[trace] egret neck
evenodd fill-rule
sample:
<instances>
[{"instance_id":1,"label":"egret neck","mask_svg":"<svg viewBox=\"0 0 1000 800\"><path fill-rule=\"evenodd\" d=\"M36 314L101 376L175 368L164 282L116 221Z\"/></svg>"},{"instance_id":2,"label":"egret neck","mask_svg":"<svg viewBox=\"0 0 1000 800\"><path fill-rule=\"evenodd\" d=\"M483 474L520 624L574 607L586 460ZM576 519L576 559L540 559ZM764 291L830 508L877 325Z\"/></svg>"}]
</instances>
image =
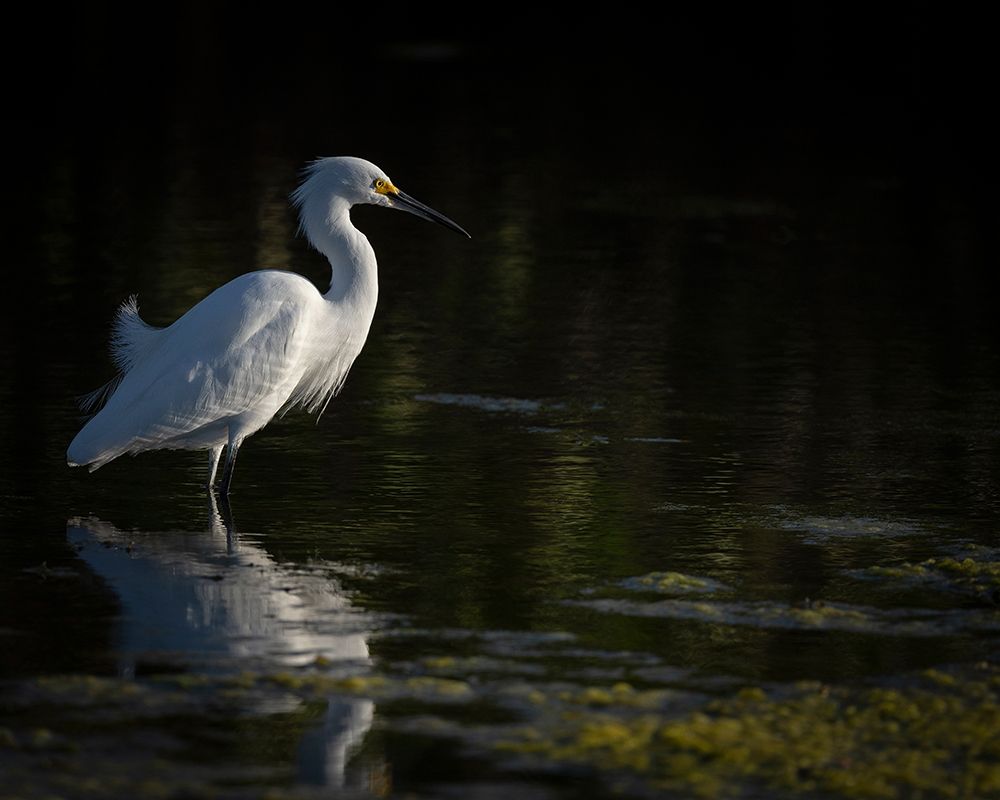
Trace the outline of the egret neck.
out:
<instances>
[{"instance_id":1,"label":"egret neck","mask_svg":"<svg viewBox=\"0 0 1000 800\"><path fill-rule=\"evenodd\" d=\"M308 201L303 209L303 228L308 239L315 249L326 256L331 266L331 284L324 297L328 301L348 308L352 316L365 318L370 325L377 301L378 289L377 263L374 251L366 236L352 224L349 213L351 205L346 199L335 195L328 203L325 213L319 214L313 212Z\"/></svg>"}]
</instances>

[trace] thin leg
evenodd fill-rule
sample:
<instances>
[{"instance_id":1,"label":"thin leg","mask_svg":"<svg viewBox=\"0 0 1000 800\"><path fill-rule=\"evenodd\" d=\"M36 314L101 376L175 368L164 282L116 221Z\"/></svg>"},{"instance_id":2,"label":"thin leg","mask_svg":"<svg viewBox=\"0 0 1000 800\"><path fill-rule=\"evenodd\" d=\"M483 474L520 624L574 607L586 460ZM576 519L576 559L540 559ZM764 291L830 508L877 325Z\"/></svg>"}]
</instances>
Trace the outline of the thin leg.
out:
<instances>
[{"instance_id":1,"label":"thin leg","mask_svg":"<svg viewBox=\"0 0 1000 800\"><path fill-rule=\"evenodd\" d=\"M229 495L236 458L242 439L235 439L231 432L228 444L226 462L224 468L223 475L219 490L220 496L227 496Z\"/></svg>"},{"instance_id":2,"label":"thin leg","mask_svg":"<svg viewBox=\"0 0 1000 800\"><path fill-rule=\"evenodd\" d=\"M222 494L219 499L219 508L220 516L226 531L227 547L227 553L231 555L237 550L237 535L229 498L227 494Z\"/></svg>"},{"instance_id":3,"label":"thin leg","mask_svg":"<svg viewBox=\"0 0 1000 800\"><path fill-rule=\"evenodd\" d=\"M208 476L206 484L206 488L211 490L214 482L223 447L221 445L215 448L214 448L209 451L209 465Z\"/></svg>"},{"instance_id":4,"label":"thin leg","mask_svg":"<svg viewBox=\"0 0 1000 800\"><path fill-rule=\"evenodd\" d=\"M238 550L238 537L228 496L222 495L216 498L215 493L210 491L208 495L209 503L209 529L213 535L225 533L227 545L227 553L232 554Z\"/></svg>"}]
</instances>

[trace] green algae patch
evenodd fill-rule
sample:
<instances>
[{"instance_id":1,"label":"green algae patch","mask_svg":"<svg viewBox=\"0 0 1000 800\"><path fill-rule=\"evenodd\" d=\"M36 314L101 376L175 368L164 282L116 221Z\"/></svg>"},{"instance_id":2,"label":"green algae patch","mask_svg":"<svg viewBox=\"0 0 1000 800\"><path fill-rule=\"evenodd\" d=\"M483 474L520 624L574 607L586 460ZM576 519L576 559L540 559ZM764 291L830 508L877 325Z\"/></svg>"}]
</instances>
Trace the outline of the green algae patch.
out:
<instances>
[{"instance_id":1,"label":"green algae patch","mask_svg":"<svg viewBox=\"0 0 1000 800\"><path fill-rule=\"evenodd\" d=\"M224 684L246 689L253 688L276 687L306 699L333 694L347 694L365 696L382 696L393 692L395 687L391 680L381 675L352 675L344 677L333 676L318 672L308 671L294 672L285 671L256 674L247 672L226 680Z\"/></svg>"},{"instance_id":2,"label":"green algae patch","mask_svg":"<svg viewBox=\"0 0 1000 800\"><path fill-rule=\"evenodd\" d=\"M621 587L634 591L644 591L675 595L706 593L713 593L728 588L714 580L673 571L656 571L637 577L627 578L620 583Z\"/></svg>"},{"instance_id":3,"label":"green algae patch","mask_svg":"<svg viewBox=\"0 0 1000 800\"><path fill-rule=\"evenodd\" d=\"M537 723L497 745L500 750L550 762L589 765L603 771L632 776L653 791L672 791L684 796L711 797L742 794L752 786L771 795L795 797L826 796L894 800L898 798L1000 798L1000 670L993 664L962 671L932 670L909 679L905 686L846 689L812 683L772 695L757 687L744 688L730 698L715 700L688 714L672 717L660 710L635 712L626 702L615 704L613 688L600 698L599 708L572 708L552 718L546 727ZM632 694L620 691L623 701Z\"/></svg>"},{"instance_id":4,"label":"green algae patch","mask_svg":"<svg viewBox=\"0 0 1000 800\"><path fill-rule=\"evenodd\" d=\"M422 663L429 669L438 670L448 670L453 669L456 665L456 659L451 656L439 656L437 657L430 657L424 658Z\"/></svg>"},{"instance_id":5,"label":"green algae patch","mask_svg":"<svg viewBox=\"0 0 1000 800\"><path fill-rule=\"evenodd\" d=\"M420 676L407 679L405 683L406 688L416 693L418 697L427 695L449 697L464 696L472 692L470 686L464 681L428 676Z\"/></svg>"},{"instance_id":6,"label":"green algae patch","mask_svg":"<svg viewBox=\"0 0 1000 800\"><path fill-rule=\"evenodd\" d=\"M856 572L861 576L916 584L937 590L970 595L990 605L1000 605L1000 556L995 548L969 546L965 547L954 556L927 559L918 563L905 563L888 566L875 566Z\"/></svg>"},{"instance_id":7,"label":"green algae patch","mask_svg":"<svg viewBox=\"0 0 1000 800\"><path fill-rule=\"evenodd\" d=\"M155 680L165 685L171 685L181 689L189 690L201 688L212 685L212 679L205 675L189 673L182 673L174 675L160 676Z\"/></svg>"},{"instance_id":8,"label":"green algae patch","mask_svg":"<svg viewBox=\"0 0 1000 800\"><path fill-rule=\"evenodd\" d=\"M585 687L578 690L563 690L558 693L558 700L567 704L582 706L600 706L633 709L660 709L676 696L677 692L667 689L657 689L637 690L627 683L620 682L610 687Z\"/></svg>"},{"instance_id":9,"label":"green algae patch","mask_svg":"<svg viewBox=\"0 0 1000 800\"><path fill-rule=\"evenodd\" d=\"M298 675L288 672L280 672L269 675L267 678L273 684L292 691L301 691L306 685L306 680L304 676Z\"/></svg>"},{"instance_id":10,"label":"green algae patch","mask_svg":"<svg viewBox=\"0 0 1000 800\"><path fill-rule=\"evenodd\" d=\"M236 689L249 689L254 687L258 680L259 676L256 672L244 671L238 674L226 677L223 681L223 685Z\"/></svg>"},{"instance_id":11,"label":"green algae patch","mask_svg":"<svg viewBox=\"0 0 1000 800\"><path fill-rule=\"evenodd\" d=\"M833 630L865 634L928 637L976 631L1000 631L1000 615L994 608L926 609L895 608L891 609L816 601L801 606L771 601L746 602L705 600L697 601L673 598L653 601L641 601L617 598L586 598L561 601L566 605L584 607L601 613L640 617L690 620L762 628L805 630Z\"/></svg>"},{"instance_id":12,"label":"green algae patch","mask_svg":"<svg viewBox=\"0 0 1000 800\"><path fill-rule=\"evenodd\" d=\"M24 696L25 704L72 705L87 708L122 706L130 713L171 707L199 708L220 699L227 699L239 704L247 702L248 697L263 697L278 691L310 701L318 697L345 695L378 698L409 698L417 700L466 699L475 694L469 682L457 678L422 675L407 677L377 674L333 675L313 670L270 672L245 671L237 674L217 677L177 675L158 676L145 683L134 683L125 679L88 676L63 676L40 678L29 684Z\"/></svg>"},{"instance_id":13,"label":"green algae patch","mask_svg":"<svg viewBox=\"0 0 1000 800\"><path fill-rule=\"evenodd\" d=\"M143 693L143 688L138 684L118 678L109 678L90 675L74 675L62 676L42 676L35 680L34 687L43 694L57 696L65 700L71 698L78 704L85 704L127 701Z\"/></svg>"},{"instance_id":14,"label":"green algae patch","mask_svg":"<svg viewBox=\"0 0 1000 800\"><path fill-rule=\"evenodd\" d=\"M811 603L802 607L794 606L782 608L774 615L779 618L785 617L802 627L807 628L843 627L864 626L870 617L860 609L822 603Z\"/></svg>"},{"instance_id":15,"label":"green algae patch","mask_svg":"<svg viewBox=\"0 0 1000 800\"><path fill-rule=\"evenodd\" d=\"M509 657L502 658L486 655L452 656L427 656L411 663L399 665L402 669L420 674L430 673L453 678L467 679L471 676L490 679L495 679L513 676L536 676L544 674L546 668L541 664Z\"/></svg>"},{"instance_id":16,"label":"green algae patch","mask_svg":"<svg viewBox=\"0 0 1000 800\"><path fill-rule=\"evenodd\" d=\"M377 675L367 676L358 675L335 680L330 684L332 688L355 694L376 694L384 690L388 682L386 678Z\"/></svg>"},{"instance_id":17,"label":"green algae patch","mask_svg":"<svg viewBox=\"0 0 1000 800\"><path fill-rule=\"evenodd\" d=\"M469 684L463 680L425 675L406 678L381 675L354 675L343 677L334 677L320 673L304 672L277 672L260 675L258 687L262 685L278 687L295 695L308 699L320 696L343 694L377 698L409 698L417 700L436 699L463 699L473 694Z\"/></svg>"}]
</instances>

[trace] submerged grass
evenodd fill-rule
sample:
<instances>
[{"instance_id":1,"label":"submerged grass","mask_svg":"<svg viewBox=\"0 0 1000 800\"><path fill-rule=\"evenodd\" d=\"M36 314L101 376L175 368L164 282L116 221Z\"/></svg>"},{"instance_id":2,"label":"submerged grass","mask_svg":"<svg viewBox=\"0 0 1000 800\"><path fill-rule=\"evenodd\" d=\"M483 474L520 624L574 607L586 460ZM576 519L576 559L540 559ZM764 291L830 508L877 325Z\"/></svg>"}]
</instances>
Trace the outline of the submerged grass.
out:
<instances>
[{"instance_id":1,"label":"submerged grass","mask_svg":"<svg viewBox=\"0 0 1000 800\"><path fill-rule=\"evenodd\" d=\"M105 757L89 726L100 723L106 737L129 741L134 724L185 717L210 720L231 714L267 716L280 698L285 727L310 723L309 706L328 698L364 698L395 707L387 723L419 719L421 732L470 740L495 756L514 757L517 767L570 774L583 769L601 775L610 787L630 796L828 798L863 800L1000 798L1000 666L991 662L906 675L876 684L846 687L812 682L745 688L715 699L670 679L649 681L643 689L615 677L595 686L593 670L583 680L524 656L536 651L503 647L504 656L440 654L397 665L396 670L355 670L322 657L300 668L211 675L182 673L132 680L86 676L50 676L19 684L13 725L0 728L0 769L18 777L18 792L5 797L39 797L80 783L90 766ZM572 602L602 612L688 618L734 625L901 635L997 629L995 608L940 611L872 608L820 602L794 606L785 603L721 601L713 595L728 588L710 579L676 572L653 572L619 582L628 598L591 598ZM991 598L1000 590L1000 563L993 548L968 548L916 563L869 567L858 574L891 584L901 580ZM85 794L98 800L116 796L167 797L185 793L229 799L228 776L187 769L180 776L158 775L156 787L137 762L128 774L88 788ZM280 778L267 777L253 797L266 797ZM483 708L512 712L500 717L481 714ZM49 771L50 760L59 759L69 767ZM298 787L289 796L308 796L306 788ZM641 599L648 592L669 597Z\"/></svg>"},{"instance_id":2,"label":"submerged grass","mask_svg":"<svg viewBox=\"0 0 1000 800\"><path fill-rule=\"evenodd\" d=\"M966 672L929 670L904 686L845 689L819 684L803 684L776 694L751 687L680 717L654 711L633 712L635 700L622 688L605 693L597 707L567 709L555 719L550 729L530 725L496 747L547 762L565 762L590 765L610 773L631 775L652 791L668 790L700 797L737 795L753 786L781 796L834 796L856 798L1000 798L1000 671L995 665L982 664Z\"/></svg>"},{"instance_id":3,"label":"submerged grass","mask_svg":"<svg viewBox=\"0 0 1000 800\"><path fill-rule=\"evenodd\" d=\"M973 666L929 670L883 683L850 688L812 682L764 687L745 687L721 699L665 687L638 688L622 681L604 687L551 682L467 681L430 674L330 674L319 665L295 671L247 672L219 677L167 675L136 683L118 678L71 677L35 679L21 696L29 726L0 729L0 762L21 771L24 787L44 777L46 786L59 775L38 772L38 758L73 752L81 763L90 759L92 746L75 723L59 727L69 706L92 721L95 708L106 725L124 725L126 735L133 720L158 714L172 716L185 705L188 714L212 714L231 704L236 708L253 706L253 701L289 695L307 705L320 698L342 696L418 702L423 722L439 721L445 735L469 735L489 752L516 757L519 769L592 770L630 796L658 795L667 792L701 798L755 795L796 798L816 796L884 800L911 798L1000 798L1000 666L986 661ZM497 703L515 699L522 723L480 721L470 728L450 719L440 704ZM424 664L433 671L454 666L443 656ZM133 796L159 796L139 789L131 776ZM205 789L214 779L193 782ZM94 791L95 799L115 795Z\"/></svg>"},{"instance_id":4,"label":"submerged grass","mask_svg":"<svg viewBox=\"0 0 1000 800\"><path fill-rule=\"evenodd\" d=\"M636 591L647 591L670 594L713 593L726 588L723 584L710 579L673 571L654 571L638 577L628 578L621 582L622 587Z\"/></svg>"},{"instance_id":5,"label":"submerged grass","mask_svg":"<svg viewBox=\"0 0 1000 800\"><path fill-rule=\"evenodd\" d=\"M901 564L888 566L875 566L859 571L860 576L903 582L915 583L945 591L970 595L988 605L1000 605L1000 560L996 549L968 545L955 555L938 558L930 558L918 563L905 562Z\"/></svg>"}]
</instances>

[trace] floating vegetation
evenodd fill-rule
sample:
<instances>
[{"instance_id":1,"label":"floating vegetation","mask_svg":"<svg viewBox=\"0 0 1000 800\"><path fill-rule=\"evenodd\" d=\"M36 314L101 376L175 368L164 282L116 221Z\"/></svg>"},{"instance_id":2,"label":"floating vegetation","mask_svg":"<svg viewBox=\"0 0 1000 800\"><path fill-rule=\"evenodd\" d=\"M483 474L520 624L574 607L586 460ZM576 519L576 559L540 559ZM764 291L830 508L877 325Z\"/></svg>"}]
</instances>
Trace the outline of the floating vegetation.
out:
<instances>
[{"instance_id":1,"label":"floating vegetation","mask_svg":"<svg viewBox=\"0 0 1000 800\"><path fill-rule=\"evenodd\" d=\"M412 667L415 670L425 670L440 674L463 676L476 675L543 675L546 669L542 664L514 659L502 659L481 655L473 655L468 657L446 656L436 656L426 657Z\"/></svg>"},{"instance_id":2,"label":"floating vegetation","mask_svg":"<svg viewBox=\"0 0 1000 800\"><path fill-rule=\"evenodd\" d=\"M903 636L941 636L967 631L1000 631L1000 612L984 609L958 609L948 610L926 609L886 609L837 603L809 602L799 606L772 601L744 602L697 601L676 599L648 602L614 598L564 600L567 605L581 606L603 613L631 616L689 620L766 628L810 630L834 630L858 633Z\"/></svg>"},{"instance_id":3,"label":"floating vegetation","mask_svg":"<svg viewBox=\"0 0 1000 800\"><path fill-rule=\"evenodd\" d=\"M657 571L621 580L616 587L630 591L630 596L620 596L592 588L583 590L581 598L562 601L566 605L586 608L602 613L638 617L686 620L769 629L824 630L895 636L948 636L962 632L1000 631L1000 550L969 546L951 556L892 567L871 567L854 573L864 577L930 582L943 588L974 594L982 600L980 608L888 608L818 600L796 604L772 600L748 601L713 597L718 593L731 591L729 586L709 578L673 571ZM642 598L643 594L673 595L666 599Z\"/></svg>"},{"instance_id":4,"label":"floating vegetation","mask_svg":"<svg viewBox=\"0 0 1000 800\"><path fill-rule=\"evenodd\" d=\"M353 610L341 581L378 576L377 568L339 569L325 561L302 566L275 563L267 553L246 543L231 554L222 539L207 541L197 557L165 536L143 539L140 552L124 554L125 537L86 539L73 527L76 550L115 578L125 598L135 576L148 596L152 577L190 576L196 584L183 608L221 609L211 640L230 639L236 646L200 663L167 658L171 651L143 638L129 677L51 676L2 686L5 716L0 731L0 797L88 796L94 800L122 797L317 798L308 785L291 786L286 754L312 748L309 765L360 791L391 772L374 731L438 738L431 749L457 743L492 776L544 774L574 781L584 777L597 792L630 797L885 798L1000 798L1000 671L992 664L929 670L875 683L742 685L743 678L703 669L670 652L643 652L650 639L618 633L662 626L574 612L569 617L593 624L585 634L556 630L489 630L372 624L378 616ZM723 626L744 626L766 632L758 638L819 641L827 637L769 636L767 630L842 631L863 635L929 637L1000 631L1000 609L987 602L958 608L889 608L830 601L783 602L783 598L750 599L723 583L695 573L662 570L596 584L566 604L602 614L691 621L661 628L725 643L745 636ZM941 550L937 557L868 567L845 574L873 582L845 581L852 590L911 585L989 598L1000 588L1000 550L965 545ZM830 535L892 537L904 529L877 521L845 518L812 526ZM248 754L216 764L201 757L209 746ZM268 599L256 628L240 616L259 599ZM666 504L663 510L718 514L718 508ZM722 511L745 522L747 508L731 503ZM171 568L135 571L155 555ZM962 637L995 647L996 637ZM222 584L203 580L220 573L228 564ZM772 674L751 666L738 675ZM615 630L604 650L604 630Z\"/></svg>"},{"instance_id":5,"label":"floating vegetation","mask_svg":"<svg viewBox=\"0 0 1000 800\"><path fill-rule=\"evenodd\" d=\"M306 699L334 695L346 694L378 699L391 699L402 698L418 701L434 702L470 699L473 692L468 682L458 679L424 675L404 677L369 674L341 677L328 675L321 672L286 672L250 674L241 685L247 689L266 689L269 685L278 686Z\"/></svg>"},{"instance_id":6,"label":"floating vegetation","mask_svg":"<svg viewBox=\"0 0 1000 800\"><path fill-rule=\"evenodd\" d=\"M727 588L724 584L710 579L672 571L659 571L648 573L642 576L627 578L619 583L621 587L635 591L647 591L665 594L705 594L714 593Z\"/></svg>"},{"instance_id":7,"label":"floating vegetation","mask_svg":"<svg viewBox=\"0 0 1000 800\"><path fill-rule=\"evenodd\" d=\"M937 558L930 558L918 563L905 562L894 566L875 566L852 572L857 576L902 582L936 590L970 596L986 605L1000 606L1000 550L968 544L953 555Z\"/></svg>"},{"instance_id":8,"label":"floating vegetation","mask_svg":"<svg viewBox=\"0 0 1000 800\"><path fill-rule=\"evenodd\" d=\"M405 673L369 672L345 675L321 662L297 669L216 675L163 675L140 680L75 676L40 678L20 685L15 703L25 726L0 728L0 763L14 766L28 788L38 780L69 780L101 756L100 745L73 733L99 719L105 730L123 724L126 742L135 719L200 714L206 719L227 708L291 715L325 701L347 718L360 719L358 731L368 730L374 701L403 701L404 714L384 718L383 724L429 736L458 737L518 772L586 769L603 776L608 787L630 796L654 796L669 791L688 798L737 796L863 798L1000 798L1000 668L991 663L927 670L885 682L848 687L815 682L726 689L724 696L659 685L643 688L625 680L591 685L549 680L529 669L515 681L496 660L438 655L409 662ZM136 770L88 797L153 796L138 783L146 777ZM188 785L162 774L164 797L181 788L201 796L225 796L205 789L218 778L187 773ZM73 770L51 773L34 770L34 759L62 753ZM481 719L467 715L485 704L506 712ZM466 723L443 710L458 706L466 715ZM684 672L664 676L684 680Z\"/></svg>"},{"instance_id":9,"label":"floating vegetation","mask_svg":"<svg viewBox=\"0 0 1000 800\"><path fill-rule=\"evenodd\" d=\"M806 542L816 544L832 539L878 538L891 538L912 536L921 532L918 527L906 521L884 520L876 518L847 516L833 517L808 516L797 518L787 518L779 521L778 526L787 530L801 531L807 534Z\"/></svg>"},{"instance_id":10,"label":"floating vegetation","mask_svg":"<svg viewBox=\"0 0 1000 800\"><path fill-rule=\"evenodd\" d=\"M563 690L558 693L558 700L564 703L577 706L600 706L639 709L660 709L675 699L679 692L666 689L636 690L628 682L618 682L609 687L590 686L575 690Z\"/></svg>"},{"instance_id":11,"label":"floating vegetation","mask_svg":"<svg viewBox=\"0 0 1000 800\"><path fill-rule=\"evenodd\" d=\"M123 714L134 717L177 713L180 709L191 712L216 707L220 700L242 706L253 705L252 700L279 690L291 693L304 700L339 695L349 695L380 699L406 698L410 700L435 702L471 697L472 687L466 680L427 674L406 676L374 674L340 675L312 669L277 671L249 671L221 676L194 675L186 673L162 675L143 681L97 676L47 676L20 685L15 705L19 707L47 707L72 708L90 711L100 708L104 717L111 719Z\"/></svg>"},{"instance_id":12,"label":"floating vegetation","mask_svg":"<svg viewBox=\"0 0 1000 800\"><path fill-rule=\"evenodd\" d=\"M631 687L616 687L569 700L581 708L546 717L547 725L534 722L495 744L497 749L535 762L585 765L613 775L612 783L628 778L648 792L672 791L686 797L742 796L751 788L769 796L796 797L822 796L892 800L896 798L1000 798L1000 672L994 664L961 671L929 670L904 685L849 689L814 683L770 693L756 687L744 688L726 699L712 700L697 709L677 716L653 702L636 705Z\"/></svg>"}]
</instances>

